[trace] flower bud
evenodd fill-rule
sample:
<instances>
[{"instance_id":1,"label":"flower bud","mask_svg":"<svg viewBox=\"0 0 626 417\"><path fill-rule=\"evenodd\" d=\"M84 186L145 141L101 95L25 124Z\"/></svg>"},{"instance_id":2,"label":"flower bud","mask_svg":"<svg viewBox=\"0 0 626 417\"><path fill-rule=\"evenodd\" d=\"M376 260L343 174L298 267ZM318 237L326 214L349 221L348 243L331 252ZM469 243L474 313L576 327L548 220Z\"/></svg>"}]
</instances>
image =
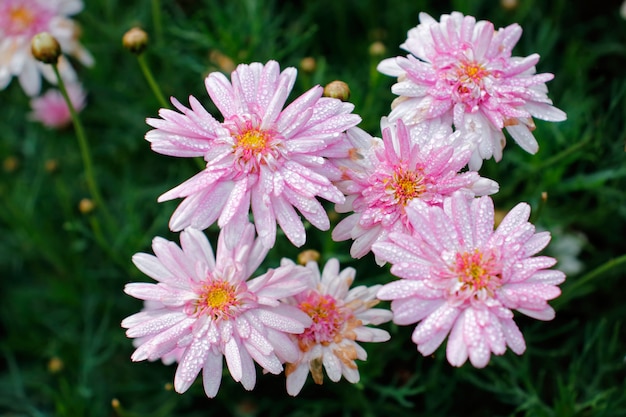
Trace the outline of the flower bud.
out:
<instances>
[{"instance_id":1,"label":"flower bud","mask_svg":"<svg viewBox=\"0 0 626 417\"><path fill-rule=\"evenodd\" d=\"M501 0L501 7L506 10L513 10L517 8L518 6L518 0Z\"/></svg>"},{"instance_id":2,"label":"flower bud","mask_svg":"<svg viewBox=\"0 0 626 417\"><path fill-rule=\"evenodd\" d=\"M114 398L111 401L111 405L113 409L117 412L120 411L121 407L121 404L119 400L120 399Z\"/></svg>"},{"instance_id":3,"label":"flower bud","mask_svg":"<svg viewBox=\"0 0 626 417\"><path fill-rule=\"evenodd\" d=\"M80 213L84 214L88 214L92 212L95 208L95 204L92 200L87 198L84 198L80 200L79 205L79 209Z\"/></svg>"},{"instance_id":4,"label":"flower bud","mask_svg":"<svg viewBox=\"0 0 626 417\"><path fill-rule=\"evenodd\" d=\"M41 32L34 36L31 41L31 50L33 57L42 62L48 64L56 64L61 53L61 47L57 40L48 32Z\"/></svg>"},{"instance_id":5,"label":"flower bud","mask_svg":"<svg viewBox=\"0 0 626 417\"><path fill-rule=\"evenodd\" d=\"M128 50L133 53L139 55L144 51L147 46L148 42L148 36L146 32L138 27L134 27L126 32L123 37L122 42L123 46Z\"/></svg>"},{"instance_id":6,"label":"flower bud","mask_svg":"<svg viewBox=\"0 0 626 417\"><path fill-rule=\"evenodd\" d=\"M350 95L350 91L349 87L345 82L336 80L324 86L323 96L328 97L340 99L342 101L348 101Z\"/></svg>"},{"instance_id":7,"label":"flower bud","mask_svg":"<svg viewBox=\"0 0 626 417\"><path fill-rule=\"evenodd\" d=\"M310 250L305 250L299 253L297 257L297 263L301 265L306 265L308 262L313 261L317 262L320 258L320 254L319 252L315 250L309 249Z\"/></svg>"},{"instance_id":8,"label":"flower bud","mask_svg":"<svg viewBox=\"0 0 626 417\"><path fill-rule=\"evenodd\" d=\"M378 41L374 41L369 47L369 52L370 56L377 57L379 57L385 54L386 50L385 46L382 42Z\"/></svg>"},{"instance_id":9,"label":"flower bud","mask_svg":"<svg viewBox=\"0 0 626 417\"><path fill-rule=\"evenodd\" d=\"M226 73L230 73L234 71L236 67L236 65L233 60L228 56L218 50L212 50L210 53L209 58L222 72Z\"/></svg>"},{"instance_id":10,"label":"flower bud","mask_svg":"<svg viewBox=\"0 0 626 417\"><path fill-rule=\"evenodd\" d=\"M45 161L44 169L45 168L46 173L52 174L56 172L58 170L59 164L58 160L54 159L49 159Z\"/></svg>"},{"instance_id":11,"label":"flower bud","mask_svg":"<svg viewBox=\"0 0 626 417\"><path fill-rule=\"evenodd\" d=\"M16 171L18 169L19 165L19 161L17 157L13 156L9 156L4 159L2 164L3 168L6 173L12 173Z\"/></svg>"},{"instance_id":12,"label":"flower bud","mask_svg":"<svg viewBox=\"0 0 626 417\"><path fill-rule=\"evenodd\" d=\"M56 373L60 372L64 368L64 364L62 360L58 357L55 356L50 359L47 366L49 372L53 374Z\"/></svg>"},{"instance_id":13,"label":"flower bud","mask_svg":"<svg viewBox=\"0 0 626 417\"><path fill-rule=\"evenodd\" d=\"M315 58L309 56L304 58L300 61L300 68L303 72L307 73L311 73L315 71L316 67L316 62Z\"/></svg>"}]
</instances>

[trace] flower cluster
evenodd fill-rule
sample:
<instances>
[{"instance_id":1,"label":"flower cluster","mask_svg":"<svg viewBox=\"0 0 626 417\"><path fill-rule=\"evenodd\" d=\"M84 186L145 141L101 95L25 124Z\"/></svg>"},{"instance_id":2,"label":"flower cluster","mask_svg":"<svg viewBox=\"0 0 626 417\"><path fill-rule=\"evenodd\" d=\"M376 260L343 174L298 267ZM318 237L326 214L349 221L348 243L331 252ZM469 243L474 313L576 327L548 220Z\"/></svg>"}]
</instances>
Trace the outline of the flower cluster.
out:
<instances>
[{"instance_id":1,"label":"flower cluster","mask_svg":"<svg viewBox=\"0 0 626 417\"><path fill-rule=\"evenodd\" d=\"M201 371L207 397L217 395L224 358L231 377L250 390L256 383L255 361L265 372L277 374L285 370L287 393L297 396L311 373L314 382L322 384L324 371L333 382L343 377L354 384L360 378L355 360L366 360L367 353L357 342L385 342L391 335L372 326L392 320L399 325L417 324L412 338L421 354L431 355L449 335L446 358L456 367L469 360L475 367L484 367L492 354L503 354L507 346L520 355L525 349L524 338L513 320L513 310L540 320L550 320L555 313L546 302L558 296L564 273L549 269L557 261L537 254L550 242L549 232L535 233L526 203L517 204L494 231L494 208L490 195L498 192L499 184L478 174L483 158L501 159L505 129L527 152L537 152L532 117L556 121L565 119L565 114L551 105L545 84L553 75L534 73L539 57L511 58L511 51L522 32L517 24L496 31L491 24L455 12L436 21L424 13L402 47L412 55L381 61L380 72L399 77L392 89L398 96L389 115L381 119L382 140L356 127L360 121L346 95L329 94L317 85L286 105L297 75L294 67L281 70L277 62L241 64L228 77L213 72L204 80L208 95L221 114L219 121L192 96L187 107L172 97L175 110L161 109L158 117L146 119L152 130L145 135L155 153L178 157L202 157L206 165L199 173L159 197L159 201L184 198L170 219L170 230L180 233L181 246L157 237L152 244L155 255L137 254L132 261L157 284L130 283L125 292L145 302L144 310L121 322L137 348L131 359L178 362L174 383L176 391L185 392ZM297 248L305 244L307 224L324 231L332 227L320 198L335 204L336 212L349 213L332 231L333 240L354 240L349 254L358 259L372 252L380 266L388 262L398 280L382 285L350 287L356 274L353 268L340 269L338 259L329 259L321 272L315 260L302 266L284 258L280 265L252 278L277 239L277 227ZM203 230L215 224L221 229L215 255ZM391 300L391 311L373 308L380 300Z\"/></svg>"},{"instance_id":2,"label":"flower cluster","mask_svg":"<svg viewBox=\"0 0 626 417\"><path fill-rule=\"evenodd\" d=\"M356 342L380 342L390 339L386 331L368 327L390 321L391 311L371 308L378 303L375 295L380 286L349 288L354 278L354 269L340 271L337 259L328 260L321 278L317 264L313 260L303 267L285 259L280 266L250 279L274 244L278 225L295 246L304 245L306 237L305 227L296 210L311 224L322 230L330 229L329 217L317 197L341 204L346 198L332 180L342 175L333 160L348 155L342 144L347 137L346 131L360 122L360 117L351 113L353 105L334 98L322 97L323 87L315 86L283 109L297 76L294 67L281 71L276 61L238 65L229 80L221 73L210 73L205 82L209 96L222 114L223 121L216 120L194 97L189 97L190 109L172 98L176 110L161 109L159 118L150 118L146 122L154 128L145 135L155 152L182 157L204 157L206 168L189 180L159 197L159 201L185 197L170 219L170 229L181 232L181 247L160 238L154 239L153 248L155 255L137 254L133 259L137 267L159 283L155 284L131 283L125 287L128 294L145 301L144 310L124 320L122 324L137 347L132 360L162 360L166 363L178 362L174 385L177 392L186 392L201 370L207 397L215 396L220 385L223 358L232 377L250 391L256 383L255 361L265 372L278 374L286 367L288 394L295 395L300 391L310 370L316 383L323 383L322 364L332 381L338 381L343 374L352 384L360 379L355 359L366 360L366 353ZM221 229L215 256L203 231L216 222ZM248 222L251 214L255 224Z\"/></svg>"}]
</instances>

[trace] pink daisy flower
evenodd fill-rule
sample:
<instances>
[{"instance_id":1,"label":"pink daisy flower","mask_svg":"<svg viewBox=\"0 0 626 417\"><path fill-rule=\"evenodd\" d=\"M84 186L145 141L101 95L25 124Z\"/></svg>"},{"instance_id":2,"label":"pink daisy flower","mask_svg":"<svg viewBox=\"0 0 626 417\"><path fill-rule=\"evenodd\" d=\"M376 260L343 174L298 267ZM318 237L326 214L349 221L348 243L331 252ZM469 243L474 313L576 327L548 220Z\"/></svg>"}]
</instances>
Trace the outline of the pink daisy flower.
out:
<instances>
[{"instance_id":1,"label":"pink daisy flower","mask_svg":"<svg viewBox=\"0 0 626 417\"><path fill-rule=\"evenodd\" d=\"M550 121L561 121L566 119L565 113L554 107L548 97L545 83L553 78L553 73L536 74L535 66L540 58L537 53L524 58L511 56L512 50L522 34L522 28L516 23L496 31L491 22L485 21L476 22L475 18L455 11L449 15L443 15L439 23L426 13L419 13L420 25L408 31L408 39L400 46L412 55L383 60L378 66L379 72L400 78L391 91L400 96L394 103L389 117L392 121L401 118L409 125L435 118L452 118L456 129L478 133L481 137L470 163L470 169L480 168L483 159L493 158L500 161L505 142L502 128L506 129L516 142L526 151L535 154L539 147L532 133L535 127L532 117Z\"/></svg>"},{"instance_id":2,"label":"pink daisy flower","mask_svg":"<svg viewBox=\"0 0 626 417\"><path fill-rule=\"evenodd\" d=\"M58 89L49 89L44 95L31 99L30 103L33 111L29 115L29 119L40 122L45 126L57 129L65 127L72 122L70 111L62 94ZM86 95L79 83L67 83L66 87L69 98L75 110L79 113L85 106Z\"/></svg>"},{"instance_id":3,"label":"pink daisy flower","mask_svg":"<svg viewBox=\"0 0 626 417\"><path fill-rule=\"evenodd\" d=\"M306 268L287 264L253 279L248 279L265 258L268 249L254 238L254 227L248 223L241 234L233 228L224 228L220 235L215 257L205 234L190 227L180 234L181 247L162 238L155 238L153 244L154 256L142 253L134 255L133 262L143 272L159 283L131 283L126 285L125 293L154 304L150 307L123 320L122 324L128 337L141 339L132 357L133 361L164 359L168 361L179 360L173 384L179 394L190 388L201 369L206 396L215 397L220 385L224 357L231 376L249 391L254 387L256 380L255 361L267 372L278 374L283 370L282 363L296 361L300 351L289 335L303 332L311 323L310 318L295 307L279 303L279 299L297 294L307 288L306 276L310 273Z\"/></svg>"},{"instance_id":4,"label":"pink daisy flower","mask_svg":"<svg viewBox=\"0 0 626 417\"><path fill-rule=\"evenodd\" d=\"M455 194L444 202L443 208L416 201L407 209L409 218L414 226L412 234L391 233L387 241L374 244L372 249L376 255L392 264L391 273L401 278L384 286L376 295L381 299L390 300L395 324L407 325L419 322L412 335L412 340L423 355L431 355L449 334L446 355L450 365L460 366L468 359L477 368L487 366L491 354L502 355L508 346L517 354L522 354L526 348L524 339L513 319L512 309L539 320L552 320L556 312L546 303L561 294L557 285L564 281L565 275L559 270L546 270L557 262L553 257L533 256L546 247L550 240L549 232L535 233L535 227L528 222L530 207L525 203L520 203L510 211L494 232L494 209L492 201L488 196L470 200L459 194Z\"/></svg>"},{"instance_id":5,"label":"pink daisy flower","mask_svg":"<svg viewBox=\"0 0 626 417\"><path fill-rule=\"evenodd\" d=\"M93 58L85 48L78 42L79 30L76 24L67 17L82 11L83 4L81 0L2 0L0 4L0 91L6 87L14 76L18 78L21 86L27 95L34 96L40 92L41 86L41 73L51 83L56 84L56 78L51 67L36 60L31 54L31 40L33 36L41 32L48 32L57 39L63 52L73 56L86 66L92 66ZM58 64L59 70L66 81L74 81L76 77L74 70L65 58L61 57Z\"/></svg>"},{"instance_id":6,"label":"pink daisy flower","mask_svg":"<svg viewBox=\"0 0 626 417\"><path fill-rule=\"evenodd\" d=\"M295 396L300 392L310 372L316 384L323 384L323 367L333 383L339 381L342 375L351 383L357 383L360 377L355 360L366 360L368 353L356 342L383 342L389 340L390 336L386 330L368 327L369 324L377 325L391 320L392 315L389 310L371 308L380 302L374 297L381 285L377 285L370 287L360 286L350 289L356 272L352 267L340 271L338 259L333 258L327 262L321 275L316 262L311 261L306 266L310 272L307 290L289 299L289 303L295 305L312 319L312 323L303 333L293 336L297 341L301 354L298 360L288 363L285 370L287 378L286 385L288 394ZM284 265L291 264L289 260Z\"/></svg>"},{"instance_id":7,"label":"pink daisy flower","mask_svg":"<svg viewBox=\"0 0 626 417\"><path fill-rule=\"evenodd\" d=\"M367 254L375 242L383 240L392 232L402 232L411 233L412 229L406 214L406 208L409 203L418 199L430 205L441 205L444 198L459 190L468 198L498 192L498 184L494 181L482 178L475 171L459 172L468 162L471 152L471 142L463 141L459 132L451 133L451 128L435 123L423 123L410 133L402 121L389 125L383 120L383 142L372 148L368 155L362 159L363 169L345 170L344 174L349 179L338 185L347 196L346 203L335 208L340 213L353 212L334 227L332 238L337 241L354 239L350 252L352 257L360 258Z\"/></svg>"},{"instance_id":8,"label":"pink daisy flower","mask_svg":"<svg viewBox=\"0 0 626 417\"><path fill-rule=\"evenodd\" d=\"M354 105L335 99L322 97L323 87L315 86L283 109L296 77L296 69L288 68L281 72L277 62L270 61L265 65L257 63L239 65L229 80L221 73L211 73L206 79L205 84L209 95L224 117L224 122L219 122L206 111L195 98L190 97L191 110L172 98L173 103L181 113L164 109L158 112L162 119L148 119L147 123L156 128L147 133L146 139L151 142L153 151L168 155L184 157L203 156L206 162L206 169L190 179L159 197L159 202L181 197L185 198L170 219L170 228L175 231L191 226L203 230L216 221L221 228L229 224L244 224L251 210L259 236L267 246L274 246L277 222L292 243L297 246L304 244L306 237L304 226L295 209L314 226L322 230L328 230L330 226L326 211L315 197L320 197L335 203L344 202L344 196L328 179L337 174L324 156L324 150L344 138L344 131L360 122L360 117L351 113Z\"/></svg>"}]
</instances>

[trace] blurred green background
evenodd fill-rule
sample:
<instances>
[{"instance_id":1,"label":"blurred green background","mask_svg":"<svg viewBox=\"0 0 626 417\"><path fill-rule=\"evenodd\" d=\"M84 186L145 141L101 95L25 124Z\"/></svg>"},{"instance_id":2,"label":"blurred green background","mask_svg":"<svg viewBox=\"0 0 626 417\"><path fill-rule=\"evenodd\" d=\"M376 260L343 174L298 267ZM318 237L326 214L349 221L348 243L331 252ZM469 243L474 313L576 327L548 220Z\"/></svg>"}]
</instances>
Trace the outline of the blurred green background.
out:
<instances>
[{"instance_id":1,"label":"blurred green background","mask_svg":"<svg viewBox=\"0 0 626 417\"><path fill-rule=\"evenodd\" d=\"M86 0L84 10L75 18L83 27L82 42L97 59L93 69L77 68L89 100L81 115L93 153L97 179L115 221L107 222L100 211L82 214L78 203L89 195L73 128L54 132L28 120L29 102L15 80L0 95L2 107L0 114L0 199L0 416L374 416L407 414L425 416L626 416L626 335L623 322L626 312L622 282L626 277L626 153L626 22L618 12L622 1L500 0L445 1L409 0L227 1L207 0ZM514 55L541 54L537 70L556 74L548 86L555 105L569 114L566 123L537 123L538 155L528 155L510 140L501 163L486 162L480 173L499 182L501 191L493 197L498 209L507 210L522 200L533 206L532 221L554 235L546 254L557 257L568 276L561 297L552 303L557 310L556 320L545 323L516 316L529 348L521 358L509 351L482 370L450 367L441 348L432 357L422 358L409 338L413 327L383 326L393 334L391 342L365 345L370 359L360 365L361 382L314 385L309 381L297 399L287 396L283 376L259 375L256 389L249 393L225 374L217 399L205 398L200 380L182 396L171 389L175 367L159 363L131 363L132 344L118 323L141 308L141 302L122 293L125 282L148 280L129 261L134 252L149 251L153 236L179 241L167 228L168 219L179 201L157 204L156 197L197 172L196 161L153 154L143 137L148 130L145 117L155 117L160 106L145 81L135 57L121 47L121 36L135 24L148 31L151 41L145 56L166 96L174 96L185 103L192 94L219 118L205 91L203 79L211 70L230 72L237 63L277 59L282 67L299 66L305 56L316 59L313 71L300 71L291 99L315 85L341 79L350 84L355 111L363 117L362 128L379 137L379 119L390 111L392 79L376 72L375 65L383 58L404 54L399 47L423 10L434 17L455 10L494 22L497 28L517 22L525 29ZM334 243L327 234L311 229L304 249L320 250L323 262L332 256L357 269L357 283L371 284L391 281L387 268L377 268L370 257L357 262L348 256L350 242ZM280 238L263 266L276 267L281 257L296 257L299 250ZM216 229L206 232L214 240Z\"/></svg>"}]
</instances>

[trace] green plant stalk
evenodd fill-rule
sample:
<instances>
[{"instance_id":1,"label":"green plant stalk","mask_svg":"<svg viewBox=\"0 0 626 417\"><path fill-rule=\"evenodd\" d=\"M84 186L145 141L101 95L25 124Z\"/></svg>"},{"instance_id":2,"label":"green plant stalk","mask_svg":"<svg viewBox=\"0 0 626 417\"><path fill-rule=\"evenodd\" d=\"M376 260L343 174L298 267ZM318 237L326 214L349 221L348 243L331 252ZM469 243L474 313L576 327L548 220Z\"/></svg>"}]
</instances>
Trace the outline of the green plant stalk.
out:
<instances>
[{"instance_id":1,"label":"green plant stalk","mask_svg":"<svg viewBox=\"0 0 626 417\"><path fill-rule=\"evenodd\" d=\"M169 106L163 95L160 88L156 82L149 68L145 58L144 54L138 54L137 58L142 71L155 96L163 108L168 108Z\"/></svg>"},{"instance_id":2,"label":"green plant stalk","mask_svg":"<svg viewBox=\"0 0 626 417\"><path fill-rule=\"evenodd\" d=\"M87 184L91 195L95 202L97 207L102 211L108 223L114 226L115 222L106 205L101 195L95 178L88 141L87 141L83 126L71 101L68 94L63 80L58 69L57 64L53 64L52 66L57 79L59 88L68 106L78 141L85 172Z\"/></svg>"},{"instance_id":3,"label":"green plant stalk","mask_svg":"<svg viewBox=\"0 0 626 417\"><path fill-rule=\"evenodd\" d=\"M584 275L566 289L566 293L554 302L554 307L557 308L566 301L569 301L576 290L595 279L595 278L620 265L626 263L626 254L619 257L611 259Z\"/></svg>"},{"instance_id":4,"label":"green plant stalk","mask_svg":"<svg viewBox=\"0 0 626 417\"><path fill-rule=\"evenodd\" d=\"M152 0L151 5L152 3L152 12L153 24L156 37L157 43L161 43L163 39L163 28L161 14L161 7L160 0Z\"/></svg>"}]
</instances>

